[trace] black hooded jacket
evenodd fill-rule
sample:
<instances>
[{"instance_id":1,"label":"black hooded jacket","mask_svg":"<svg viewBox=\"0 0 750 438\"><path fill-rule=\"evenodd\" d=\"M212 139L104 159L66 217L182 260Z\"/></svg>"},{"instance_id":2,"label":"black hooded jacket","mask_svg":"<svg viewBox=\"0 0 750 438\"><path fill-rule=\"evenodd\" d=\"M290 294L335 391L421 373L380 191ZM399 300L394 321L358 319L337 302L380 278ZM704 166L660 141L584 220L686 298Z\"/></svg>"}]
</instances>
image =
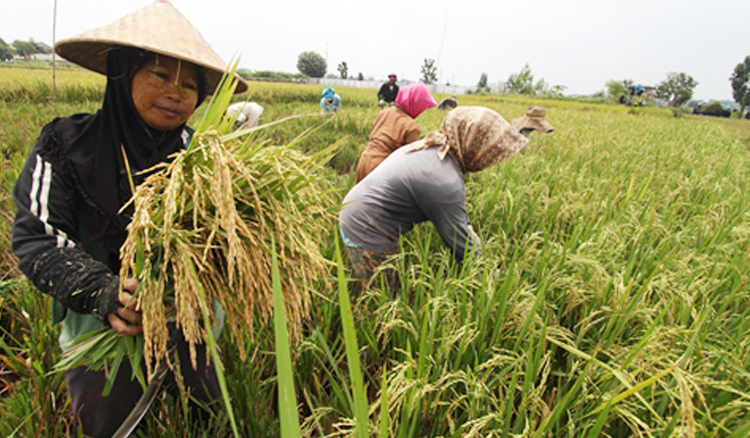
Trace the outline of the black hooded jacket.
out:
<instances>
[{"instance_id":1,"label":"black hooded jacket","mask_svg":"<svg viewBox=\"0 0 750 438\"><path fill-rule=\"evenodd\" d=\"M67 309L80 313L92 313L102 319L119 306L119 250L127 235L126 229L132 214L132 208L120 211L131 197L130 177L137 186L146 176L139 172L150 168L186 146L193 132L185 125L166 132L150 129L139 116L131 97L131 80L138 67L146 58L146 52L138 49L120 47L110 50L107 61L108 82L102 109L94 114L81 114L55 119L43 128L13 189L13 198L17 208L13 229L12 245L21 270L41 292L51 295ZM131 175L126 171L125 156L129 164ZM202 92L196 106L206 97ZM205 74L199 74L199 80L205 80Z\"/></svg>"}]
</instances>

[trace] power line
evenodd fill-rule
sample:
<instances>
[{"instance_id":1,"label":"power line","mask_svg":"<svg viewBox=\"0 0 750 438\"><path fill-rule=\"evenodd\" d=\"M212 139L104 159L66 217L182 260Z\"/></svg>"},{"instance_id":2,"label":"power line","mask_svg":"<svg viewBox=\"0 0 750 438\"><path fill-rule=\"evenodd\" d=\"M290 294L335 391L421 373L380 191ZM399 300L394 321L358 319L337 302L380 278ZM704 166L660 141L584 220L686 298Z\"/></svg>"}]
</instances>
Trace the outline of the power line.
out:
<instances>
[{"instance_id":1,"label":"power line","mask_svg":"<svg viewBox=\"0 0 750 438\"><path fill-rule=\"evenodd\" d=\"M439 51L437 58L437 64L439 67L440 63L440 60L443 48L445 37L447 29L448 13L448 0L446 0L445 7L445 15L443 31L440 48Z\"/></svg>"}]
</instances>

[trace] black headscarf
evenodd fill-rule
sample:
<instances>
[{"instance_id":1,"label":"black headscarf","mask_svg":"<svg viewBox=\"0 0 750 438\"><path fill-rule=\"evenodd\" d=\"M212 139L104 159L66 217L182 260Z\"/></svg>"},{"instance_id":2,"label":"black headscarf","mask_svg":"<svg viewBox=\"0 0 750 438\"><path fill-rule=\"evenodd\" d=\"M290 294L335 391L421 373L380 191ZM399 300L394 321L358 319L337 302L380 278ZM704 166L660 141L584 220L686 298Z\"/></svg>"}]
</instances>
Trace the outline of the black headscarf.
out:
<instances>
[{"instance_id":1,"label":"black headscarf","mask_svg":"<svg viewBox=\"0 0 750 438\"><path fill-rule=\"evenodd\" d=\"M119 249L126 236L126 227L131 217L132 209L118 212L132 196L123 154L124 149L135 184L142 182L145 176L135 174L166 160L169 155L184 148L185 123L170 131L160 131L148 127L138 113L131 96L131 81L137 69L147 59L148 51L129 47L115 47L109 51L107 58L107 84L102 109L94 114L81 114L57 120L50 124L55 132L55 149L46 151L58 165L58 170L69 175L73 183L67 198L79 223L95 242L110 253L110 259L119 257ZM199 94L196 108L206 97L205 72L200 67L197 73Z\"/></svg>"}]
</instances>

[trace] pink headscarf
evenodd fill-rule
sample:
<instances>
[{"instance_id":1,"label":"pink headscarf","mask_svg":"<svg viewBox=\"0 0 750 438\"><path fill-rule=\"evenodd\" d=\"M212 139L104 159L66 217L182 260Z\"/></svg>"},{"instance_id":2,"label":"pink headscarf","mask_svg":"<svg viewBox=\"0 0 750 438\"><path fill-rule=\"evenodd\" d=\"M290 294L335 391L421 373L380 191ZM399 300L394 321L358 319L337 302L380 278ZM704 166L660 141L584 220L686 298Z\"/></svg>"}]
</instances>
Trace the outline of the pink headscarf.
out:
<instances>
[{"instance_id":1,"label":"pink headscarf","mask_svg":"<svg viewBox=\"0 0 750 438\"><path fill-rule=\"evenodd\" d=\"M400 89L395 100L395 104L403 109L413 118L416 118L425 110L436 106L437 104L435 100L424 85L420 83L406 85Z\"/></svg>"}]
</instances>

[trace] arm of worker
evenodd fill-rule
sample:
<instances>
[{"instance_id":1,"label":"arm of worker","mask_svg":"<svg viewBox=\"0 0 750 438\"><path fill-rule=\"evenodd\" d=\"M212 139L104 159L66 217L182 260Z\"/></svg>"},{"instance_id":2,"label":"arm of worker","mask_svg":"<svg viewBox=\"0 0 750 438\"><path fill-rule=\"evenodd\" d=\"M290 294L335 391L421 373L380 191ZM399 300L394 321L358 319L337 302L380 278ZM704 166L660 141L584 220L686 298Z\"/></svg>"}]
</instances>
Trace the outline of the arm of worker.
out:
<instances>
[{"instance_id":1,"label":"arm of worker","mask_svg":"<svg viewBox=\"0 0 750 438\"><path fill-rule=\"evenodd\" d=\"M333 111L336 112L340 111L341 109L341 98L337 93L334 97L333 106Z\"/></svg>"},{"instance_id":2,"label":"arm of worker","mask_svg":"<svg viewBox=\"0 0 750 438\"><path fill-rule=\"evenodd\" d=\"M459 173L455 175L448 175L436 181L429 190L421 190L415 199L420 209L435 226L443 242L451 251L457 262L462 263L466 254L477 256L481 255L481 241L469 223L466 208L466 202L465 189Z\"/></svg>"},{"instance_id":3,"label":"arm of worker","mask_svg":"<svg viewBox=\"0 0 750 438\"><path fill-rule=\"evenodd\" d=\"M386 94L389 90L389 86L388 83L383 83L380 88L377 96L379 101L384 101L386 96Z\"/></svg>"},{"instance_id":4,"label":"arm of worker","mask_svg":"<svg viewBox=\"0 0 750 438\"><path fill-rule=\"evenodd\" d=\"M135 300L131 300L128 293L120 294L119 277L112 274L109 268L82 250L78 237L77 222L65 199L70 187L43 158L32 151L13 189L13 198L18 208L13 226L12 239L13 251L19 259L19 267L37 289L57 300L70 310L80 313L91 313L103 320L109 321L113 328L127 334L140 331L140 326L130 326L127 322L140 323L140 313L135 311ZM127 283L131 288L135 290L132 283ZM116 316L115 323L110 322Z\"/></svg>"},{"instance_id":5,"label":"arm of worker","mask_svg":"<svg viewBox=\"0 0 750 438\"><path fill-rule=\"evenodd\" d=\"M465 205L451 204L452 205L444 204L442 212L433 212L431 221L435 226L443 242L451 251L454 257L458 263L463 263L465 255L472 255L475 257L481 256L481 240L469 223L466 212Z\"/></svg>"}]
</instances>

